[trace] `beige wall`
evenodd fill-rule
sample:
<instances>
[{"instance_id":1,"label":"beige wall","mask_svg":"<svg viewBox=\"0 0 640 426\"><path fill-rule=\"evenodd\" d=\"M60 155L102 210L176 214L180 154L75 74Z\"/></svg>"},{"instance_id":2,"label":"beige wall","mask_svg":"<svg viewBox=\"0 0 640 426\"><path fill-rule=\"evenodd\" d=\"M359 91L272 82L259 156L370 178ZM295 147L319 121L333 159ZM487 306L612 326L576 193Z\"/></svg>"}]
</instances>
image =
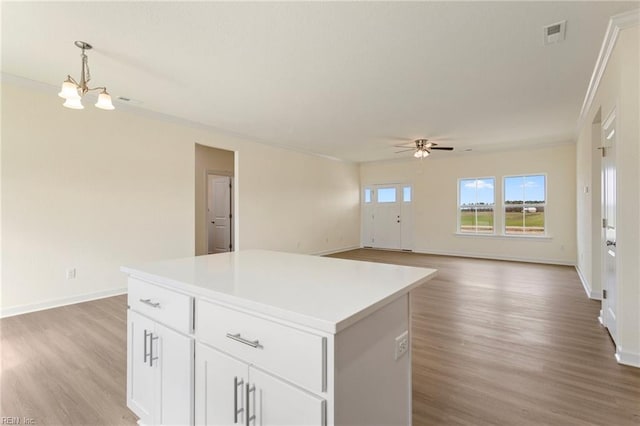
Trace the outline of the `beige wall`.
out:
<instances>
[{"instance_id":1,"label":"beige wall","mask_svg":"<svg viewBox=\"0 0 640 426\"><path fill-rule=\"evenodd\" d=\"M90 103L82 112L63 108L54 88L34 86L21 80L4 78L2 88L2 282L0 306L5 315L122 292L127 284L119 266L150 260L194 255L195 240L194 143L236 151L236 219L239 248L262 248L307 253L331 251L359 245L359 166L266 146L142 112L135 112L124 107L109 112L96 109ZM72 267L77 269L76 280L65 280L65 270Z\"/></svg>"},{"instance_id":2,"label":"beige wall","mask_svg":"<svg viewBox=\"0 0 640 426\"><path fill-rule=\"evenodd\" d=\"M453 154L439 153L421 161L411 157L405 161L366 163L361 165L361 185L381 183L411 183L414 188L413 202L415 231L413 245L414 251L420 252L569 264L574 264L576 255L575 213L575 147L572 143L559 146L534 149L479 154L469 153ZM506 175L533 174L547 173L547 195L546 224L549 237L545 239L457 235L457 187L459 178L496 177L495 195L499 201L502 193L502 177ZM499 234L503 215L501 209L496 209L496 222Z\"/></svg>"},{"instance_id":3,"label":"beige wall","mask_svg":"<svg viewBox=\"0 0 640 426\"><path fill-rule=\"evenodd\" d=\"M207 173L213 171L224 176L234 176L234 152L205 146L199 144L195 144L195 246L195 255L204 255L208 253L207 227Z\"/></svg>"},{"instance_id":4,"label":"beige wall","mask_svg":"<svg viewBox=\"0 0 640 426\"><path fill-rule=\"evenodd\" d=\"M640 206L640 152L640 132L639 128L640 108L639 30L637 26L621 31L592 104L581 127L577 144L577 200L578 268L586 286L593 296L599 296L602 289L600 277L600 227L600 196L595 192L584 195L583 186L599 187L599 159L594 148L599 139L599 128L592 123L605 119L615 107L617 118L617 141L616 152L617 174L617 260L618 283L617 310L617 351L623 362L640 366L640 226L638 222Z\"/></svg>"}]
</instances>

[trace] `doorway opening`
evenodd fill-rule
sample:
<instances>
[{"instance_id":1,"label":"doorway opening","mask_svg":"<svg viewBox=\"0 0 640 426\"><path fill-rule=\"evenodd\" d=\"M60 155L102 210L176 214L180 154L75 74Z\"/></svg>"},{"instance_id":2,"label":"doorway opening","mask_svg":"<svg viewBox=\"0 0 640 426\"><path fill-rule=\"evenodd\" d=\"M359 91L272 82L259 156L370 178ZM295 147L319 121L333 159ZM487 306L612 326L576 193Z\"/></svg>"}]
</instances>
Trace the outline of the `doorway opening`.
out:
<instances>
[{"instance_id":1,"label":"doorway opening","mask_svg":"<svg viewBox=\"0 0 640 426\"><path fill-rule=\"evenodd\" d=\"M235 239L236 235L234 206L235 200L234 190L235 186L235 152L196 144L195 146L195 255L203 255L233 251L236 247Z\"/></svg>"}]
</instances>

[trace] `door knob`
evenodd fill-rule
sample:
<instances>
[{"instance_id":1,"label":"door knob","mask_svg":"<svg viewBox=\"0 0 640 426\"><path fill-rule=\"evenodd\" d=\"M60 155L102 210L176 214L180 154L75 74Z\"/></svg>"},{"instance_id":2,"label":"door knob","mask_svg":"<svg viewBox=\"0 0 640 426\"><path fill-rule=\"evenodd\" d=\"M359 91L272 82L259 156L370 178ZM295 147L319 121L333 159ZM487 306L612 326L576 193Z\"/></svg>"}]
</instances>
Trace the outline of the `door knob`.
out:
<instances>
[{"instance_id":1,"label":"door knob","mask_svg":"<svg viewBox=\"0 0 640 426\"><path fill-rule=\"evenodd\" d=\"M211 221L212 224L215 224L215 221Z\"/></svg>"}]
</instances>

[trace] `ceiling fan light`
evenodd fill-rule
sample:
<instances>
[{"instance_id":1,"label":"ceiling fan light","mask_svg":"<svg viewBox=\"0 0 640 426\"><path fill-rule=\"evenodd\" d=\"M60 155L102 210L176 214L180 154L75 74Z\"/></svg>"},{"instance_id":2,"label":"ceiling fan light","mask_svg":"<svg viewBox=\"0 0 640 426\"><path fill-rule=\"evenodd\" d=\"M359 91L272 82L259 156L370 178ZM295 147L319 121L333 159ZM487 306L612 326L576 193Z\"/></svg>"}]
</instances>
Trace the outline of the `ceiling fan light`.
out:
<instances>
[{"instance_id":1,"label":"ceiling fan light","mask_svg":"<svg viewBox=\"0 0 640 426\"><path fill-rule=\"evenodd\" d=\"M99 94L98 99L95 105L98 108L105 110L114 110L115 108L112 103L111 96L107 93L106 89Z\"/></svg>"},{"instance_id":2,"label":"ceiling fan light","mask_svg":"<svg viewBox=\"0 0 640 426\"><path fill-rule=\"evenodd\" d=\"M78 92L78 88L76 84L75 84L68 79L62 83L61 91L58 94L59 97L66 99L80 99L80 96Z\"/></svg>"},{"instance_id":3,"label":"ceiling fan light","mask_svg":"<svg viewBox=\"0 0 640 426\"><path fill-rule=\"evenodd\" d=\"M417 150L414 154L414 157L417 158L421 158L423 157L422 152L421 150Z\"/></svg>"},{"instance_id":4,"label":"ceiling fan light","mask_svg":"<svg viewBox=\"0 0 640 426\"><path fill-rule=\"evenodd\" d=\"M67 98L63 105L65 107L72 109L84 109L84 107L81 102L81 97L76 97L78 98Z\"/></svg>"}]
</instances>

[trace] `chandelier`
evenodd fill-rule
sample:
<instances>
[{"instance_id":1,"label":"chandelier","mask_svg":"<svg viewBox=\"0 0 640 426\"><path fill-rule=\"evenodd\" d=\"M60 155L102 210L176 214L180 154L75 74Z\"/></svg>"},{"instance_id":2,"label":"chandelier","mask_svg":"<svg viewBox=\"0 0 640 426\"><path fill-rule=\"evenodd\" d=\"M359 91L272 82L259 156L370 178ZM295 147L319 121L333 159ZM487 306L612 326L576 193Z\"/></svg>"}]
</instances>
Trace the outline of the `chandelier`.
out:
<instances>
[{"instance_id":1,"label":"chandelier","mask_svg":"<svg viewBox=\"0 0 640 426\"><path fill-rule=\"evenodd\" d=\"M90 91L100 91L97 102L95 104L96 107L104 110L113 110L115 109L112 103L111 98L105 87L101 87L89 88L88 84L91 78L88 62L88 58L84 51L92 49L91 45L83 41L75 41L75 45L82 50L81 58L82 64L80 81L78 82L68 75L62 86L59 96L65 99L63 106L72 109L85 109L81 101L82 97Z\"/></svg>"}]
</instances>

